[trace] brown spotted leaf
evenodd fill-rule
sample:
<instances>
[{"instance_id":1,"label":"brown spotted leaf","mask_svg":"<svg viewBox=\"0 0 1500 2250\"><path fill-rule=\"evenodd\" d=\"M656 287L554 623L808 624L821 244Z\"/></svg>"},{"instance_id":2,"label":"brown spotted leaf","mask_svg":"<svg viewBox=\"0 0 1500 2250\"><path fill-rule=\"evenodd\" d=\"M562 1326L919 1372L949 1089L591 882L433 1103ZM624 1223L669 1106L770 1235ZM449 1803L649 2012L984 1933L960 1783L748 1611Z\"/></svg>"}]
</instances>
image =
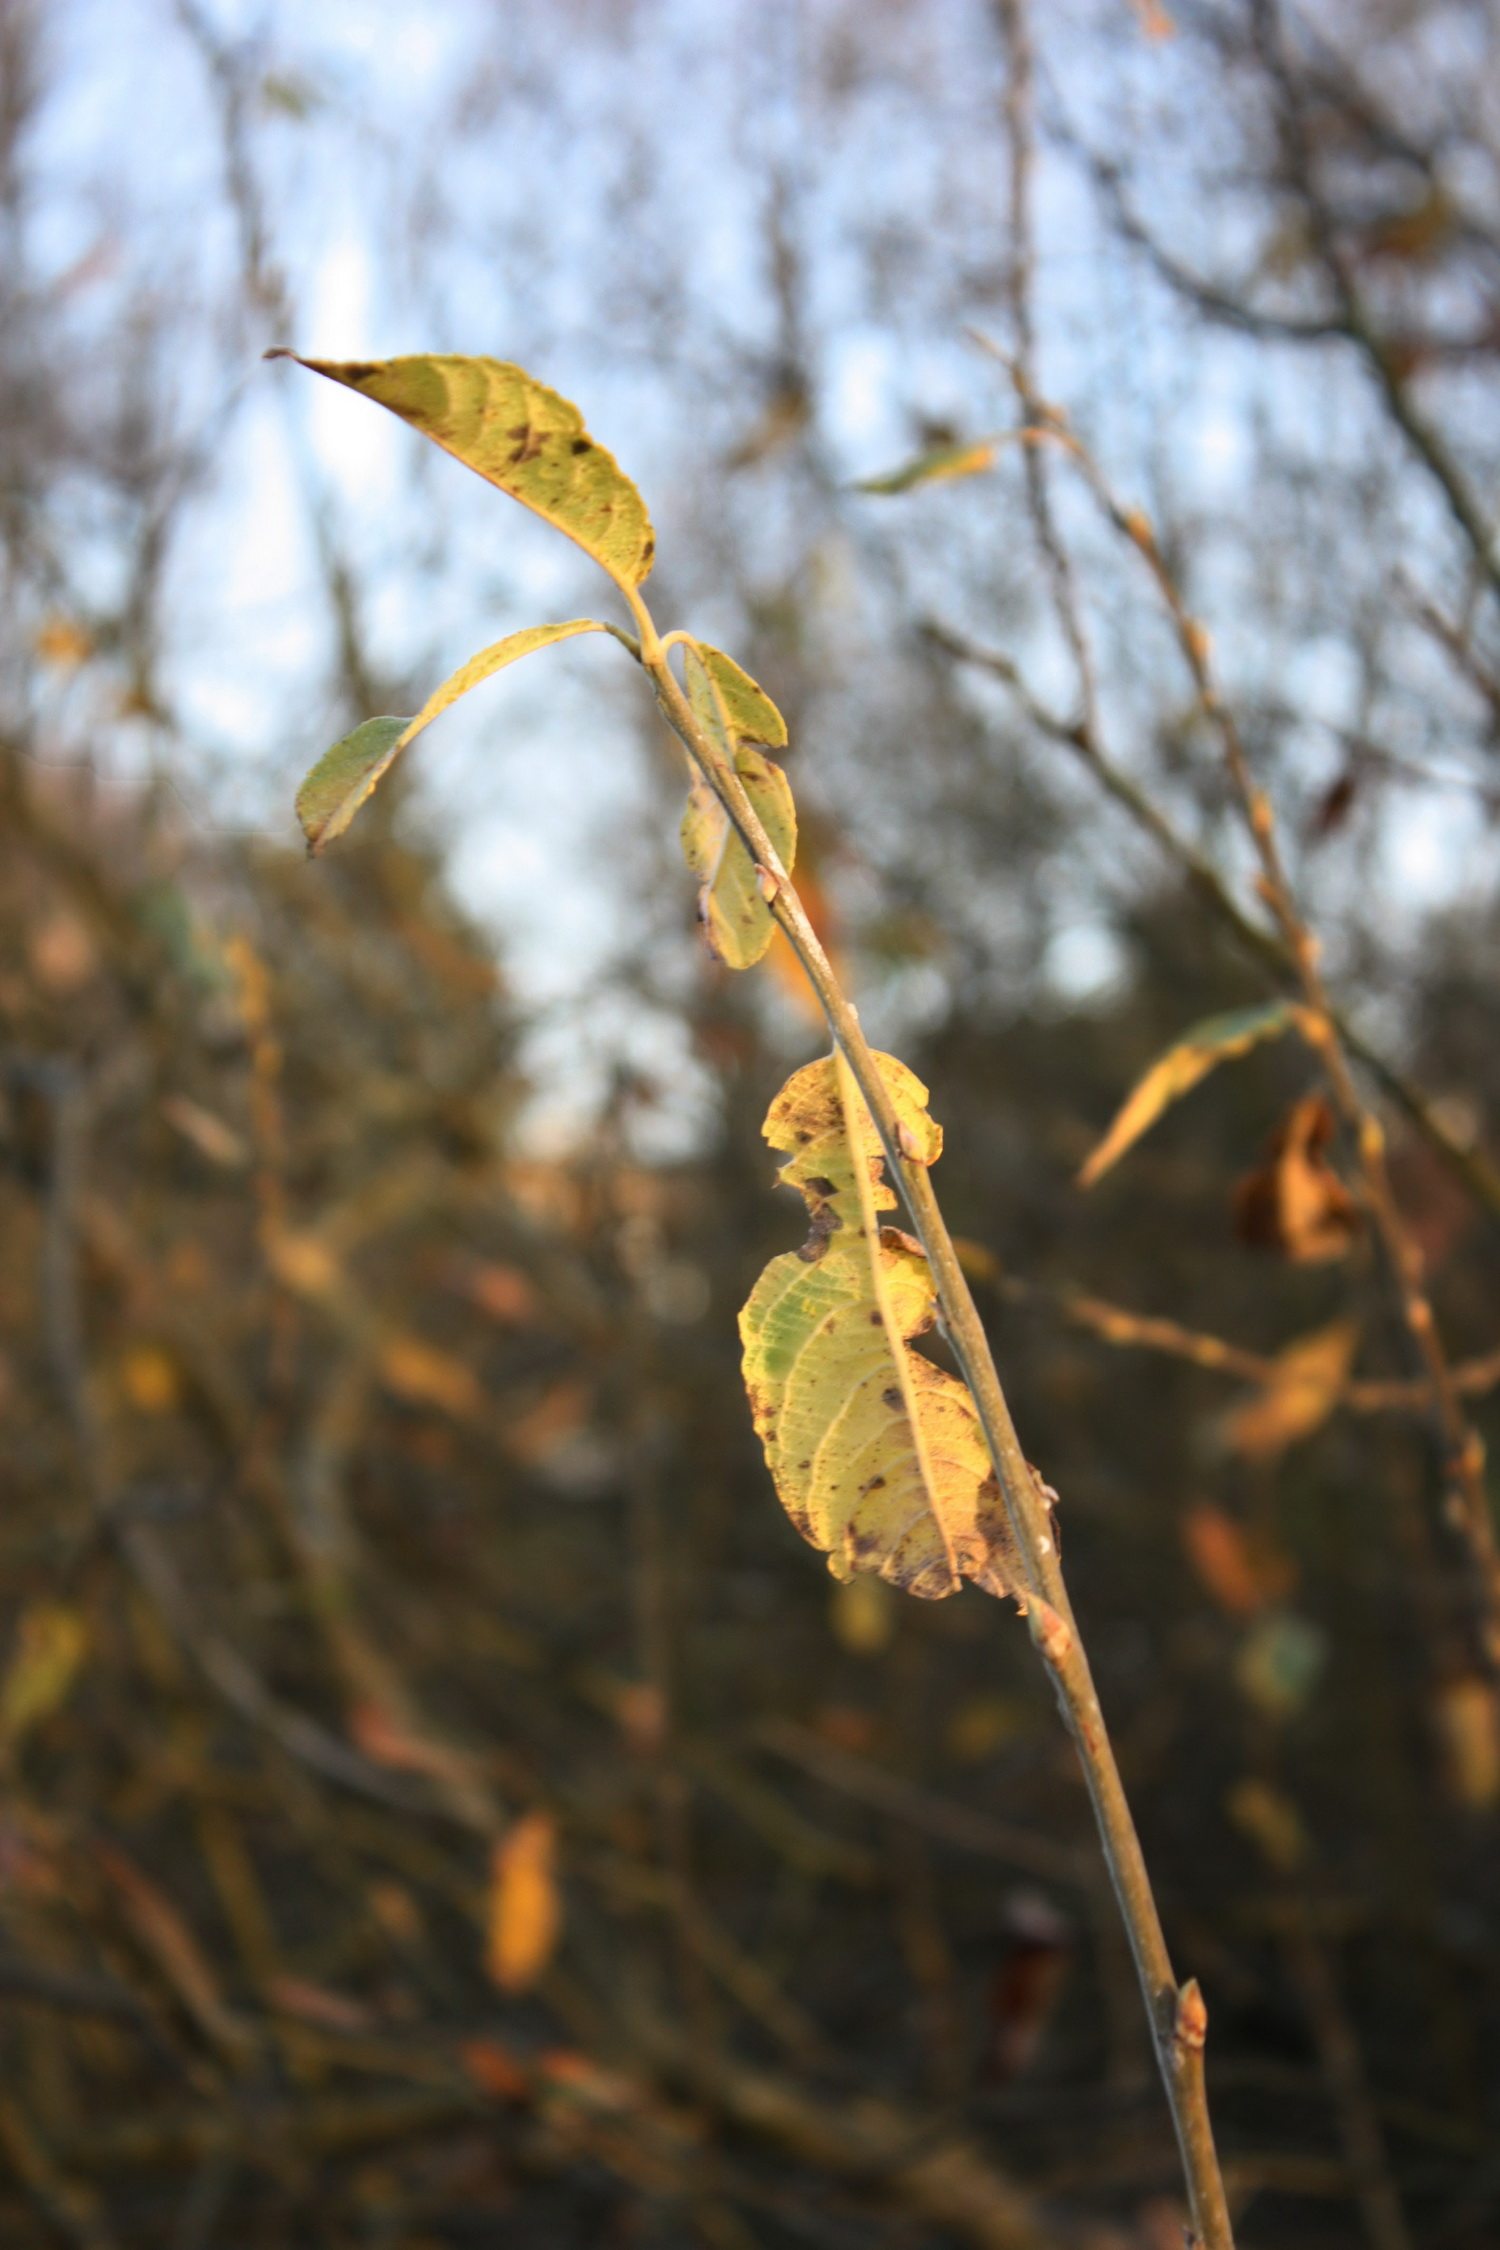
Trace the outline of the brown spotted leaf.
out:
<instances>
[{"instance_id":1,"label":"brown spotted leaf","mask_svg":"<svg viewBox=\"0 0 1500 2250\"><path fill-rule=\"evenodd\" d=\"M486 479L563 531L625 588L635 588L647 578L654 554L654 535L643 498L609 452L590 436L575 405L516 365L483 357L420 355L373 362L333 362L299 359L297 363L386 407Z\"/></svg>"},{"instance_id":2,"label":"brown spotted leaf","mask_svg":"<svg viewBox=\"0 0 1500 2250\"><path fill-rule=\"evenodd\" d=\"M965 1385L911 1348L936 1317L936 1296L926 1257L908 1236L880 1224L878 1214L894 1207L873 1122L842 1057L829 1056L795 1072L773 1104L763 1130L773 1146L790 1154L779 1177L804 1195L813 1227L806 1247L771 1260L740 1315L744 1375L756 1425L779 1496L793 1522L841 1580L866 1569L925 1599L950 1595L966 1577L997 1596L1014 1589L1007 1528L974 1403ZM927 1113L927 1089L894 1057L876 1057L915 1160L930 1165L941 1152L941 1131Z\"/></svg>"}]
</instances>

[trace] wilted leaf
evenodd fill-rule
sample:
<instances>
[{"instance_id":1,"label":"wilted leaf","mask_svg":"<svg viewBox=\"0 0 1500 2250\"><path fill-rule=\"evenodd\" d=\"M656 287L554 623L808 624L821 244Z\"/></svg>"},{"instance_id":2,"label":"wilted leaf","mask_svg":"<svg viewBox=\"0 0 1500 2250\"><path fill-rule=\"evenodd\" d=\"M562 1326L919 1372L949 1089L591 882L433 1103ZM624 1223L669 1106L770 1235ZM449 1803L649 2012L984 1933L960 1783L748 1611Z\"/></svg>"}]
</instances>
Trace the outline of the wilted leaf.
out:
<instances>
[{"instance_id":1,"label":"wilted leaf","mask_svg":"<svg viewBox=\"0 0 1500 2250\"><path fill-rule=\"evenodd\" d=\"M1314 1095L1297 1102L1274 1136L1263 1165L1238 1183L1234 1192L1235 1227L1240 1239L1252 1246L1275 1249L1294 1263L1322 1262L1345 1255L1362 1222L1359 1208L1323 1153L1336 1130L1332 1111L1322 1096Z\"/></svg>"},{"instance_id":2,"label":"wilted leaf","mask_svg":"<svg viewBox=\"0 0 1500 2250\"><path fill-rule=\"evenodd\" d=\"M481 357L420 355L379 362L324 362L276 352L380 404L569 536L622 586L634 588L648 576L654 553L654 537L644 501L609 453L588 435L577 407L514 364Z\"/></svg>"},{"instance_id":3,"label":"wilted leaf","mask_svg":"<svg viewBox=\"0 0 1500 2250\"><path fill-rule=\"evenodd\" d=\"M517 1993L530 1988L544 1972L554 1952L561 1925L561 1905L556 1876L556 1830L552 1816L538 1809L519 1818L493 1848L485 1965L491 1979L502 1991Z\"/></svg>"},{"instance_id":4,"label":"wilted leaf","mask_svg":"<svg viewBox=\"0 0 1500 2250\"><path fill-rule=\"evenodd\" d=\"M1192 1089L1219 1063L1242 1055L1260 1043L1297 1026L1302 1012L1290 1002L1276 1002L1204 1019L1155 1062L1130 1093L1104 1137L1079 1171L1078 1186L1089 1188L1147 1131L1165 1109Z\"/></svg>"},{"instance_id":5,"label":"wilted leaf","mask_svg":"<svg viewBox=\"0 0 1500 2250\"><path fill-rule=\"evenodd\" d=\"M747 1393L778 1494L794 1523L840 1578L871 1569L908 1591L933 1599L953 1593L966 1576L998 1596L1013 1590L1007 1528L974 1405L966 1386L909 1347L935 1320L936 1298L926 1258L908 1236L879 1226L877 1212L894 1208L873 1123L842 1058L832 1055L796 1072L773 1103L763 1131L773 1147L794 1152L779 1177L806 1199L813 1229L805 1249L778 1257L767 1267L740 1316ZM927 1089L894 1057L876 1058L917 1161L932 1164L941 1151L941 1132L926 1112Z\"/></svg>"},{"instance_id":6,"label":"wilted leaf","mask_svg":"<svg viewBox=\"0 0 1500 2250\"><path fill-rule=\"evenodd\" d=\"M1271 1378L1259 1393L1225 1417L1224 1430L1228 1444L1249 1459L1271 1459L1321 1426L1331 1412L1347 1380L1358 1341L1358 1329L1352 1322L1338 1321L1298 1339L1276 1358Z\"/></svg>"},{"instance_id":7,"label":"wilted leaf","mask_svg":"<svg viewBox=\"0 0 1500 2250\"><path fill-rule=\"evenodd\" d=\"M37 1725L62 1706L71 1690L88 1648L85 1623L76 1611L56 1604L39 1604L26 1610L20 1619L17 1644L0 1690L0 1740L7 1748L15 1746Z\"/></svg>"},{"instance_id":8,"label":"wilted leaf","mask_svg":"<svg viewBox=\"0 0 1500 2250\"><path fill-rule=\"evenodd\" d=\"M296 809L311 850L317 853L343 833L399 757L424 729L478 684L537 649L571 637L606 630L599 622L583 619L527 628L507 636L469 659L433 695L413 719L383 717L367 720L329 749L308 774L297 794Z\"/></svg>"},{"instance_id":9,"label":"wilted leaf","mask_svg":"<svg viewBox=\"0 0 1500 2250\"><path fill-rule=\"evenodd\" d=\"M894 495L933 481L960 479L987 471L993 465L998 449L995 440L982 440L965 443L947 444L930 449L894 470L859 482L855 489L872 495Z\"/></svg>"},{"instance_id":10,"label":"wilted leaf","mask_svg":"<svg viewBox=\"0 0 1500 2250\"><path fill-rule=\"evenodd\" d=\"M745 725L776 730L773 739L785 742L785 728L779 713L752 680L717 651L689 646L684 654L688 693L696 718L733 765L782 862L789 872L796 861L797 833L795 805L785 774L745 735ZM687 865L700 882L700 916L715 952L730 968L746 969L763 957L776 928L753 861L711 788L700 778L693 783L680 830Z\"/></svg>"}]
</instances>

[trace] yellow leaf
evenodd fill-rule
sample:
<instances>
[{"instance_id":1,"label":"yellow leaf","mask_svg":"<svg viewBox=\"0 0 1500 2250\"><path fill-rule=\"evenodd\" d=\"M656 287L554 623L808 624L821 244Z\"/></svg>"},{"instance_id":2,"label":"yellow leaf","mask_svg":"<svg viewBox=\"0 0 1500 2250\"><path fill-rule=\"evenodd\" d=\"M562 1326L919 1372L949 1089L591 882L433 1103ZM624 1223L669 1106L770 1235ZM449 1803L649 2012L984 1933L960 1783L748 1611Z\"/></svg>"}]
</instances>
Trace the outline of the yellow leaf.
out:
<instances>
[{"instance_id":1,"label":"yellow leaf","mask_svg":"<svg viewBox=\"0 0 1500 2250\"><path fill-rule=\"evenodd\" d=\"M1078 1185L1091 1187L1157 1119L1167 1107L1187 1093L1220 1062L1243 1055L1255 1045L1299 1025L1302 1011L1290 1003L1279 1002L1223 1014L1201 1021L1156 1062L1132 1090L1102 1140L1079 1171Z\"/></svg>"},{"instance_id":2,"label":"yellow leaf","mask_svg":"<svg viewBox=\"0 0 1500 2250\"><path fill-rule=\"evenodd\" d=\"M463 463L564 532L597 561L622 587L635 588L648 576L654 553L654 535L643 499L609 453L588 435L577 407L514 364L479 357L420 355L377 362L333 362L299 359L298 363L386 407ZM270 357L299 357L282 351Z\"/></svg>"},{"instance_id":3,"label":"yellow leaf","mask_svg":"<svg viewBox=\"0 0 1500 2250\"><path fill-rule=\"evenodd\" d=\"M41 1603L26 1610L20 1619L17 1644L0 1690L0 1742L13 1747L38 1724L50 1716L65 1702L86 1654L87 1638L84 1622L76 1611L59 1605Z\"/></svg>"},{"instance_id":4,"label":"yellow leaf","mask_svg":"<svg viewBox=\"0 0 1500 2250\"><path fill-rule=\"evenodd\" d=\"M410 1403L433 1406L462 1420L476 1417L483 1408L483 1391L469 1366L412 1335L399 1333L385 1341L379 1356L379 1373L387 1388Z\"/></svg>"},{"instance_id":5,"label":"yellow leaf","mask_svg":"<svg viewBox=\"0 0 1500 2250\"><path fill-rule=\"evenodd\" d=\"M1271 1378L1254 1397L1229 1413L1223 1426L1230 1448L1251 1459L1272 1459L1322 1425L1331 1412L1347 1380L1359 1338L1356 1324L1340 1320L1296 1340L1275 1360Z\"/></svg>"},{"instance_id":6,"label":"yellow leaf","mask_svg":"<svg viewBox=\"0 0 1500 2250\"><path fill-rule=\"evenodd\" d=\"M784 743L787 734L779 712L753 681L719 651L697 643L685 651L685 674L693 712L735 770L787 872L795 865L797 838L796 806L784 773L757 745L751 734ZM751 857L709 785L700 778L693 782L681 827L681 842L689 869L700 880L700 915L714 952L732 969L746 969L762 959L777 928Z\"/></svg>"},{"instance_id":7,"label":"yellow leaf","mask_svg":"<svg viewBox=\"0 0 1500 2250\"><path fill-rule=\"evenodd\" d=\"M56 615L44 622L35 635L34 644L37 655L45 662L63 669L76 669L94 653L94 642L87 629L74 620Z\"/></svg>"},{"instance_id":8,"label":"yellow leaf","mask_svg":"<svg viewBox=\"0 0 1500 2250\"><path fill-rule=\"evenodd\" d=\"M1443 1682L1436 1697L1437 1722L1446 1757L1449 1791L1456 1802L1478 1812L1500 1803L1500 1702L1493 1682L1477 1674L1467 1674Z\"/></svg>"},{"instance_id":9,"label":"yellow leaf","mask_svg":"<svg viewBox=\"0 0 1500 2250\"><path fill-rule=\"evenodd\" d=\"M180 1402L181 1382L176 1363L166 1351L155 1345L139 1345L129 1350L122 1363L121 1378L124 1390L131 1404L141 1413L155 1415L169 1414Z\"/></svg>"},{"instance_id":10,"label":"yellow leaf","mask_svg":"<svg viewBox=\"0 0 1500 2250\"><path fill-rule=\"evenodd\" d=\"M855 488L864 493L883 496L899 494L925 483L963 479L989 470L994 464L998 448L993 439L937 446L892 471L861 481Z\"/></svg>"},{"instance_id":11,"label":"yellow leaf","mask_svg":"<svg viewBox=\"0 0 1500 2250\"><path fill-rule=\"evenodd\" d=\"M537 1809L519 1818L493 1848L485 1965L490 1978L503 1992L518 1993L530 1988L544 1972L554 1952L561 1926L561 1905L556 1876L556 1827L551 1815Z\"/></svg>"},{"instance_id":12,"label":"yellow leaf","mask_svg":"<svg viewBox=\"0 0 1500 2250\"><path fill-rule=\"evenodd\" d=\"M268 1246L268 1261L278 1281L295 1295L314 1301L327 1300L335 1294L341 1282L340 1268L333 1254L310 1234L300 1234L282 1230L278 1232Z\"/></svg>"},{"instance_id":13,"label":"yellow leaf","mask_svg":"<svg viewBox=\"0 0 1500 2250\"><path fill-rule=\"evenodd\" d=\"M866 1569L919 1596L941 1599L968 1577L993 1594L1005 1595L1014 1584L1007 1528L974 1404L964 1384L910 1347L935 1319L936 1297L926 1258L912 1239L879 1224L878 1212L894 1208L872 1119L842 1058L833 1055L796 1072L773 1103L764 1130L773 1147L792 1152L779 1177L806 1200L813 1229L805 1249L772 1260L740 1315L744 1375L754 1419L779 1496L793 1522L841 1579ZM927 1089L894 1057L876 1056L913 1159L931 1165L941 1151L941 1131L926 1112Z\"/></svg>"}]
</instances>

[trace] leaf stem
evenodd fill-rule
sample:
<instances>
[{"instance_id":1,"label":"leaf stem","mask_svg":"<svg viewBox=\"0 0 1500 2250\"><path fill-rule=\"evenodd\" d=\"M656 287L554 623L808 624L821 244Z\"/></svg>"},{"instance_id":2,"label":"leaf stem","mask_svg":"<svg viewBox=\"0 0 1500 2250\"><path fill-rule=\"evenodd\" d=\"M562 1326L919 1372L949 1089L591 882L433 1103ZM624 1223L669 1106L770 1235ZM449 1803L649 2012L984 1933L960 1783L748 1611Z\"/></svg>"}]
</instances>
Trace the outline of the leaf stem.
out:
<instances>
[{"instance_id":1,"label":"leaf stem","mask_svg":"<svg viewBox=\"0 0 1500 2250\"><path fill-rule=\"evenodd\" d=\"M768 881L770 912L787 937L822 1007L836 1048L870 1110L892 1182L897 1183L930 1266L944 1326L976 1405L1018 1555L1031 1627L1079 1754L1101 1841L1137 1970L1186 2178L1195 2242L1205 2250L1233 2250L1233 2234L1207 2106L1203 2056L1207 2012L1196 1981L1176 1982L1140 1841L1061 1572L1046 1499L1021 1447L973 1298L924 1165L905 1155L889 1093L859 1024L788 874L728 758L701 726L673 673L643 600L632 591L631 606L641 630L641 661L653 680L660 708Z\"/></svg>"}]
</instances>

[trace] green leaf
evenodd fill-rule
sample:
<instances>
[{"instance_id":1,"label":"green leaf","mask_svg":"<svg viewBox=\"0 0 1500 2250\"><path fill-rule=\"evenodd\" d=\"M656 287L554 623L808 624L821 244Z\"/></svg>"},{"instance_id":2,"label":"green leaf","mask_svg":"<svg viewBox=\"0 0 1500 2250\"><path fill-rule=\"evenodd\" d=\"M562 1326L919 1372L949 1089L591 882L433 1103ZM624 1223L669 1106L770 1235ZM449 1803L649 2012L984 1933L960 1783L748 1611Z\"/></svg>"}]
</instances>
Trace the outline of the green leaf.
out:
<instances>
[{"instance_id":1,"label":"green leaf","mask_svg":"<svg viewBox=\"0 0 1500 2250\"><path fill-rule=\"evenodd\" d=\"M697 719L733 765L787 872L795 864L797 829L794 799L784 773L747 735L784 744L787 730L778 710L757 684L725 655L706 645L688 643L684 653L688 696ZM732 969L746 969L763 958L776 928L751 857L711 788L701 777L693 781L681 827L681 841L687 864L700 883L699 913L714 952Z\"/></svg>"},{"instance_id":2,"label":"green leaf","mask_svg":"<svg viewBox=\"0 0 1500 2250\"><path fill-rule=\"evenodd\" d=\"M778 708L757 682L726 654L709 644L694 640L692 647L717 688L726 726L739 737L774 749L787 746L787 726Z\"/></svg>"},{"instance_id":3,"label":"green leaf","mask_svg":"<svg viewBox=\"0 0 1500 2250\"><path fill-rule=\"evenodd\" d=\"M872 495L894 495L933 481L961 479L985 472L993 466L998 450L996 440L986 440L949 444L931 449L891 472L859 482L854 489Z\"/></svg>"},{"instance_id":4,"label":"green leaf","mask_svg":"<svg viewBox=\"0 0 1500 2250\"><path fill-rule=\"evenodd\" d=\"M607 450L589 436L577 407L516 365L487 358L424 354L376 362L324 362L281 351L267 356L288 358L383 405L481 475L567 534L623 587L634 588L648 577L654 554L654 537L645 502Z\"/></svg>"},{"instance_id":5,"label":"green leaf","mask_svg":"<svg viewBox=\"0 0 1500 2250\"><path fill-rule=\"evenodd\" d=\"M356 814L410 743L432 722L475 686L534 650L577 635L609 630L595 620L574 620L524 629L481 651L459 668L433 695L414 718L382 717L367 720L329 749L308 774L296 796L296 809L311 849L315 854L346 831Z\"/></svg>"},{"instance_id":6,"label":"green leaf","mask_svg":"<svg viewBox=\"0 0 1500 2250\"><path fill-rule=\"evenodd\" d=\"M1303 1024L1303 1011L1292 1002L1279 1001L1213 1016L1196 1024L1154 1064L1132 1090L1107 1131L1077 1175L1080 1187L1091 1187L1172 1103L1184 1095L1221 1062L1241 1056L1255 1046Z\"/></svg>"},{"instance_id":7,"label":"green leaf","mask_svg":"<svg viewBox=\"0 0 1500 2250\"><path fill-rule=\"evenodd\" d=\"M846 1064L835 1054L795 1072L772 1105L763 1130L773 1147L792 1152L780 1175L808 1204L812 1231L805 1249L772 1259L740 1314L744 1376L753 1416L779 1496L793 1522L841 1580L866 1569L925 1599L950 1595L966 1576L996 1596L1013 1592L1016 1577L1005 1518L974 1403L966 1385L910 1348L936 1318L936 1296L926 1258L912 1238L879 1224L878 1212L894 1208L875 1128ZM899 1060L875 1056L915 1161L932 1164L941 1151L941 1131L927 1113L927 1090Z\"/></svg>"}]
</instances>

